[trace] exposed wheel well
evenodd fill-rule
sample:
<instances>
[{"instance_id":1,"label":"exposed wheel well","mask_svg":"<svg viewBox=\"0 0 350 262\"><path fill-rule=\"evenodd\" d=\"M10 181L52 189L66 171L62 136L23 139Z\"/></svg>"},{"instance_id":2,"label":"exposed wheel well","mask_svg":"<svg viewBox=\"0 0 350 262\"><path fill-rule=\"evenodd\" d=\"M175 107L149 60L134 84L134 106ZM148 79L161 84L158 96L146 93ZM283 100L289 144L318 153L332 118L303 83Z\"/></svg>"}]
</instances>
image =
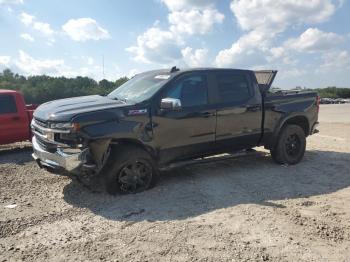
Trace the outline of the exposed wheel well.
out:
<instances>
[{"instance_id":1,"label":"exposed wheel well","mask_svg":"<svg viewBox=\"0 0 350 262\"><path fill-rule=\"evenodd\" d=\"M284 123L282 128L287 125L291 124L300 126L303 130L305 134L306 138L309 134L309 130L310 130L308 119L304 116L296 116L289 119Z\"/></svg>"},{"instance_id":2,"label":"exposed wheel well","mask_svg":"<svg viewBox=\"0 0 350 262\"><path fill-rule=\"evenodd\" d=\"M119 145L131 145L139 148L149 153L151 157L155 160L157 159L157 155L154 149L150 147L145 145L139 141L135 139L117 139L111 141L111 145L112 147L116 147Z\"/></svg>"}]
</instances>

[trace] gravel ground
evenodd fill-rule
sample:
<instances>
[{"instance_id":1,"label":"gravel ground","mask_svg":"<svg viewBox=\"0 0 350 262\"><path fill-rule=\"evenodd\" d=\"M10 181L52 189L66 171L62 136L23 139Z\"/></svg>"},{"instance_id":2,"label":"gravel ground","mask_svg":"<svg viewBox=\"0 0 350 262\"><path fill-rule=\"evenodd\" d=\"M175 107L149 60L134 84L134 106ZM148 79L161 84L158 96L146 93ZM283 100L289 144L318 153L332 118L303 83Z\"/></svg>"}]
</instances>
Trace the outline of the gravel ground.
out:
<instances>
[{"instance_id":1,"label":"gravel ground","mask_svg":"<svg viewBox=\"0 0 350 262\"><path fill-rule=\"evenodd\" d=\"M305 158L300 164L293 166L281 166L273 163L268 152L261 149L255 156L177 169L164 173L158 186L141 194L114 197L90 190L78 182L65 177L55 176L39 169L32 160L29 144L12 145L0 148L0 261L64 261L68 260L149 261L350 261L350 105L326 105L321 107L320 119L321 123L320 133L309 138Z\"/></svg>"}]
</instances>

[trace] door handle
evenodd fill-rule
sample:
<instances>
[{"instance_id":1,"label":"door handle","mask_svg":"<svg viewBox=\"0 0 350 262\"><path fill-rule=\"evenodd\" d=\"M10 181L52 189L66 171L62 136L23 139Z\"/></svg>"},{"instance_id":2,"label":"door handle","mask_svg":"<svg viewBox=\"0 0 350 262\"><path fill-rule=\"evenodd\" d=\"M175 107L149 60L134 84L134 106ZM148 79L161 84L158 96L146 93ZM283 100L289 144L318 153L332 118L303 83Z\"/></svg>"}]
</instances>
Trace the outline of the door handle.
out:
<instances>
[{"instance_id":1,"label":"door handle","mask_svg":"<svg viewBox=\"0 0 350 262\"><path fill-rule=\"evenodd\" d=\"M250 105L252 106L248 106L246 107L247 111L255 112L260 110L261 109L261 105Z\"/></svg>"},{"instance_id":2,"label":"door handle","mask_svg":"<svg viewBox=\"0 0 350 262\"><path fill-rule=\"evenodd\" d=\"M17 121L21 120L20 119L20 117L19 116L16 116L12 117L12 120Z\"/></svg>"},{"instance_id":3,"label":"door handle","mask_svg":"<svg viewBox=\"0 0 350 262\"><path fill-rule=\"evenodd\" d=\"M210 118L208 117L214 116L214 114L210 112L205 112L200 115L205 118Z\"/></svg>"}]
</instances>

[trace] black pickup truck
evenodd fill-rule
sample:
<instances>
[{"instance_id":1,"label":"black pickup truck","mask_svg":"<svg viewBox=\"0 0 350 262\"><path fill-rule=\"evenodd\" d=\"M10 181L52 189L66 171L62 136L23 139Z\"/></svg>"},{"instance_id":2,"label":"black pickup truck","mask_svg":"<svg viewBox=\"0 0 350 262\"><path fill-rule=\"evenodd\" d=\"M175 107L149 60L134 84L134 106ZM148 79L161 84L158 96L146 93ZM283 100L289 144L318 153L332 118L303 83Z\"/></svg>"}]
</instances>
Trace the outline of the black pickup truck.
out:
<instances>
[{"instance_id":1,"label":"black pickup truck","mask_svg":"<svg viewBox=\"0 0 350 262\"><path fill-rule=\"evenodd\" d=\"M97 95L64 99L45 103L36 110L31 125L33 133L33 157L41 168L45 168L54 173L64 171L68 173L97 175L103 180L108 193L137 193L149 188L155 184L160 170L175 164L227 152L232 152L262 146L270 150L273 159L278 163L291 165L299 162L304 155L306 144L306 137L317 131L319 104L319 98L315 92L294 92L282 91L271 93L269 89L278 71L256 71L232 69L201 68L181 70L174 67L170 70L154 70L137 75L105 97Z\"/></svg>"}]
</instances>

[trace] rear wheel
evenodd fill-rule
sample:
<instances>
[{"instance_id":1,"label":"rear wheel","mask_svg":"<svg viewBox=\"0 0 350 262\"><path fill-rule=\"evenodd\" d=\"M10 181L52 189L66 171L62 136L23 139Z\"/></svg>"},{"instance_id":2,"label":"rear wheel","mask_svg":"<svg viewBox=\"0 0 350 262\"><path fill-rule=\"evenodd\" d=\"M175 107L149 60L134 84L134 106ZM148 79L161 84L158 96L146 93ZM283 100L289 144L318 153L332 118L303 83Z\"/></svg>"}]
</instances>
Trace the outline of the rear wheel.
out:
<instances>
[{"instance_id":1,"label":"rear wheel","mask_svg":"<svg viewBox=\"0 0 350 262\"><path fill-rule=\"evenodd\" d=\"M105 186L107 192L114 195L118 193L123 194L135 194L146 190L153 186L157 182L158 176L158 171L149 153L135 146L120 145L112 151L105 167L101 172L104 178Z\"/></svg>"},{"instance_id":2,"label":"rear wheel","mask_svg":"<svg viewBox=\"0 0 350 262\"><path fill-rule=\"evenodd\" d=\"M287 164L291 165L299 163L303 157L305 152L306 144L306 139L305 134L303 130L300 126L296 125L286 125L282 130L278 138L277 145L270 151L272 157L274 161L280 164Z\"/></svg>"}]
</instances>

